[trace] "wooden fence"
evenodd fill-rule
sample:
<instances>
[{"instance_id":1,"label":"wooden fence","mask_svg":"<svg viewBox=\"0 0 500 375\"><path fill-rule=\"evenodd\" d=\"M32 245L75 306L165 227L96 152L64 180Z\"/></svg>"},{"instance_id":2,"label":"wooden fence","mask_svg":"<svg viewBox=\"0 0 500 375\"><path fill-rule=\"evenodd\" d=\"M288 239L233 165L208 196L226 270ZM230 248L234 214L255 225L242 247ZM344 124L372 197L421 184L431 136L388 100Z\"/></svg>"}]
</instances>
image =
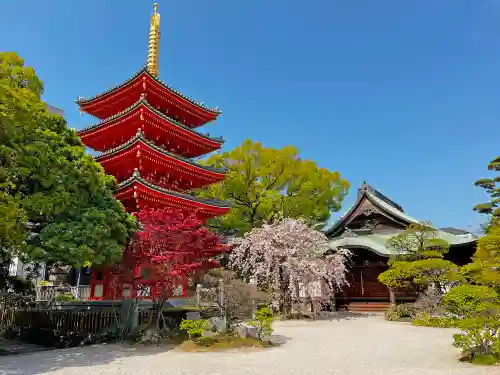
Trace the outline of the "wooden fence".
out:
<instances>
[{"instance_id":1,"label":"wooden fence","mask_svg":"<svg viewBox=\"0 0 500 375\"><path fill-rule=\"evenodd\" d=\"M35 290L36 290L36 301L50 301L54 299L57 295L61 294L59 287L55 286L37 286ZM70 291L74 298L80 300L88 300L90 296L90 285L82 285L77 287L75 286L70 287Z\"/></svg>"},{"instance_id":2,"label":"wooden fence","mask_svg":"<svg viewBox=\"0 0 500 375\"><path fill-rule=\"evenodd\" d=\"M94 334L99 332L120 322L120 311L61 311L45 309L7 309L0 312L0 329L10 328L23 330L30 329L53 331L68 333L76 332L77 333Z\"/></svg>"}]
</instances>

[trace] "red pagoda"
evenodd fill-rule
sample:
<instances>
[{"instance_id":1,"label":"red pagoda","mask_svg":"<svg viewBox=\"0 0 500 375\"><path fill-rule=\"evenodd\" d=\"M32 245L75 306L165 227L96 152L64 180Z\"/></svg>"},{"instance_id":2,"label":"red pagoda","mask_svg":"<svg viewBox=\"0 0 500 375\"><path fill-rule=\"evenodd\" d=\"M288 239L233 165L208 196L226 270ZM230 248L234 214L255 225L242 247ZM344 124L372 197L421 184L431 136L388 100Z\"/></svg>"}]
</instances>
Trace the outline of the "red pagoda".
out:
<instances>
[{"instance_id":1,"label":"red pagoda","mask_svg":"<svg viewBox=\"0 0 500 375\"><path fill-rule=\"evenodd\" d=\"M189 212L196 212L204 219L228 213L229 206L226 202L196 198L185 191L221 181L225 178L225 170L197 164L191 158L201 156L220 148L223 143L222 138L213 138L194 129L216 119L220 113L219 108L211 109L191 99L163 83L158 77L158 57L160 16L155 3L150 26L147 65L126 82L87 100L80 98L76 101L82 111L98 118L101 122L77 132L82 141L87 147L103 153L96 158L107 173L114 176L118 183L116 196L123 204L128 212L136 212L144 208L174 208ZM126 296L124 291L122 296L112 295L109 286L109 274L105 272L92 272L91 299L114 299Z\"/></svg>"}]
</instances>

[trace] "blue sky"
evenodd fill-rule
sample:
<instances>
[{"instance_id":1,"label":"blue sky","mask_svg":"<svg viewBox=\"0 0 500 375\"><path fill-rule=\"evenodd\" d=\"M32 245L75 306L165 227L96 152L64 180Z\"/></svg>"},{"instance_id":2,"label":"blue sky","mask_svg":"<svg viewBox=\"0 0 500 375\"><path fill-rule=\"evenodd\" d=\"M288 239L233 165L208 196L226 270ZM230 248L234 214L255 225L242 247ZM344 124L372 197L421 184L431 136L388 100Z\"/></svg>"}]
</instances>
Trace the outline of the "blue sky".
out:
<instances>
[{"instance_id":1,"label":"blue sky","mask_svg":"<svg viewBox=\"0 0 500 375\"><path fill-rule=\"evenodd\" d=\"M263 0L241 1L217 0L160 0L161 25L160 78L186 94L211 106L220 106L223 112L220 120L201 129L226 139L225 149L231 149L249 137L270 147L297 146L303 157L313 159L322 167L338 171L351 182L352 188L343 210L354 202L357 188L364 179L400 204L414 217L431 220L435 225L470 229L484 220L472 211L472 206L488 197L472 184L476 179L487 175L486 164L500 153L500 0L425 0L421 1L373 0L342 1L338 0ZM77 96L92 96L126 80L144 65L146 56L149 18L153 0L0 0L0 49L17 51L45 82L45 101L64 110L70 126L78 129L96 121L88 116L80 116L74 101Z\"/></svg>"}]
</instances>

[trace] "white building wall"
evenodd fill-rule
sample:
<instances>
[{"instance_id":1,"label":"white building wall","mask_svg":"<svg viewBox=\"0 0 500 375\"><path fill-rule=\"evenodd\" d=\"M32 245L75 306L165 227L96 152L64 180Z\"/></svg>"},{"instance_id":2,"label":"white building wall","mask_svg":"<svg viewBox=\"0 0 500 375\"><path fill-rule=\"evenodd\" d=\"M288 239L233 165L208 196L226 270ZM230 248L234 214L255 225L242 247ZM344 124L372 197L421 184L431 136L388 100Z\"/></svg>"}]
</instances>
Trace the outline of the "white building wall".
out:
<instances>
[{"instance_id":1,"label":"white building wall","mask_svg":"<svg viewBox=\"0 0 500 375\"><path fill-rule=\"evenodd\" d=\"M24 264L19 258L15 257L12 261L9 267L9 276L16 276L26 278L29 271L29 268L33 265L29 264ZM46 266L44 264L40 264L39 272L40 276L32 281L36 284L40 283L39 282L44 280Z\"/></svg>"}]
</instances>

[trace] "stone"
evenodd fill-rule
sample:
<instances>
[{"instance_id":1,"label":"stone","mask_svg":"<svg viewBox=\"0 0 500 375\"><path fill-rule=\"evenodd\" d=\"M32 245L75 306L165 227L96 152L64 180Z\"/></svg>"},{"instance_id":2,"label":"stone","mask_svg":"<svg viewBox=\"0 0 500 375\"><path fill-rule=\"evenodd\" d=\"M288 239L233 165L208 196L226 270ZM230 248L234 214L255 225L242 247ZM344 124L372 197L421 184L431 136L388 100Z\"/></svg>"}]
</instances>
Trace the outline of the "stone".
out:
<instances>
[{"instance_id":1,"label":"stone","mask_svg":"<svg viewBox=\"0 0 500 375\"><path fill-rule=\"evenodd\" d=\"M212 317L207 320L208 325L207 329L212 331L219 332L223 333L226 329L226 320L218 317Z\"/></svg>"},{"instance_id":2,"label":"stone","mask_svg":"<svg viewBox=\"0 0 500 375\"><path fill-rule=\"evenodd\" d=\"M235 330L236 334L241 338L248 338L246 337L258 338L257 332L256 328L251 326L244 323L243 323L236 325Z\"/></svg>"},{"instance_id":3,"label":"stone","mask_svg":"<svg viewBox=\"0 0 500 375\"><path fill-rule=\"evenodd\" d=\"M200 320L201 318L201 316L199 312L193 311L195 312L187 312L186 315L186 319L191 320Z\"/></svg>"}]
</instances>

